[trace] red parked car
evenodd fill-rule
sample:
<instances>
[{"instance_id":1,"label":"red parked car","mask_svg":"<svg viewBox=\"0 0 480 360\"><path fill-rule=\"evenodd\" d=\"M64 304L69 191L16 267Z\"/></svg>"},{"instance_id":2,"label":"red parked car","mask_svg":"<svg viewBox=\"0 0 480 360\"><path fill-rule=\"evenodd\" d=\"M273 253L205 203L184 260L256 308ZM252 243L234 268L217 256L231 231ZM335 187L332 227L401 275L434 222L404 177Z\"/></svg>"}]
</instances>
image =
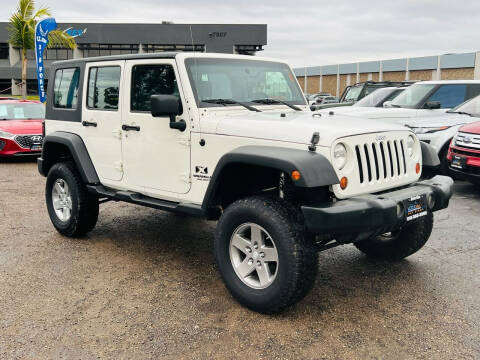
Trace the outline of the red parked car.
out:
<instances>
[{"instance_id":1,"label":"red parked car","mask_svg":"<svg viewBox=\"0 0 480 360\"><path fill-rule=\"evenodd\" d=\"M480 185L480 122L474 122L461 127L451 143L447 157L452 173L460 178L467 180L477 185Z\"/></svg>"},{"instance_id":2,"label":"red parked car","mask_svg":"<svg viewBox=\"0 0 480 360\"><path fill-rule=\"evenodd\" d=\"M0 156L40 155L43 137L42 134L42 126L45 116L45 107L42 103L38 101L11 99L0 99Z\"/></svg>"}]
</instances>

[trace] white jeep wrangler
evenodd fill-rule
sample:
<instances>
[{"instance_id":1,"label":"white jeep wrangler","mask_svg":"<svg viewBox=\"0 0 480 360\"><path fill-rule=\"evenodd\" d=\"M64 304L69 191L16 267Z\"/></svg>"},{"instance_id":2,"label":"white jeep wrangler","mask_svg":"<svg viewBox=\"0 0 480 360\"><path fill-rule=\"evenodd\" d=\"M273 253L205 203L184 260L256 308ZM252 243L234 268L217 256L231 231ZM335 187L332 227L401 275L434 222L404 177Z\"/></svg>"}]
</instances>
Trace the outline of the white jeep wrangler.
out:
<instances>
[{"instance_id":1,"label":"white jeep wrangler","mask_svg":"<svg viewBox=\"0 0 480 360\"><path fill-rule=\"evenodd\" d=\"M289 66L281 62L245 56L210 54L162 53L91 58L55 62L50 72L43 149L38 164L39 172L46 177L46 204L52 223L61 234L72 237L82 236L93 229L97 221L99 204L109 200L123 201L169 211L181 212L218 221L215 237L215 255L221 275L228 289L239 302L254 310L265 313L277 312L298 301L307 294L317 276L317 252L337 245L352 243L365 254L376 258L398 260L415 253L426 243L433 229L433 212L447 207L451 193L452 179L440 176L419 182L422 166L439 166L438 156L408 129L396 125L327 114L331 121L321 121L319 115L311 112Z\"/></svg>"}]
</instances>

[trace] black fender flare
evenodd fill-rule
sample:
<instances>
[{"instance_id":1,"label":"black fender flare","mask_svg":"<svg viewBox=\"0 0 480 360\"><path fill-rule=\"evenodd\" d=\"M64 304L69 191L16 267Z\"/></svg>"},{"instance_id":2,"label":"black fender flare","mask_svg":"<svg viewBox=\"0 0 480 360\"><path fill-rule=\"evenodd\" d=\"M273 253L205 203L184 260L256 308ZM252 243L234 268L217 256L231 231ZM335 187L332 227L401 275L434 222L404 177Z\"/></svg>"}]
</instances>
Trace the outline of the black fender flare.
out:
<instances>
[{"instance_id":1,"label":"black fender flare","mask_svg":"<svg viewBox=\"0 0 480 360\"><path fill-rule=\"evenodd\" d=\"M439 166L440 166L440 162L438 154L432 146L422 141L420 141L422 154L422 166L424 167L431 168L435 168Z\"/></svg>"},{"instance_id":2,"label":"black fender flare","mask_svg":"<svg viewBox=\"0 0 480 360\"><path fill-rule=\"evenodd\" d=\"M213 201L221 180L223 171L226 167L236 163L254 165L275 169L290 174L295 170L299 171L302 177L293 183L296 187L311 188L331 185L340 183L338 177L333 167L328 159L323 155L313 151L269 146L242 146L231 151L222 156L216 166L211 178L201 207L205 210L209 208Z\"/></svg>"},{"instance_id":3,"label":"black fender flare","mask_svg":"<svg viewBox=\"0 0 480 360\"><path fill-rule=\"evenodd\" d=\"M55 155L53 152L56 147L51 145L59 144L67 147L80 174L83 182L89 184L99 183L100 181L92 161L85 145L83 141L79 135L73 133L57 131L50 134L44 138L41 157L38 160L38 169L41 175L47 176L49 170L54 164Z\"/></svg>"}]
</instances>

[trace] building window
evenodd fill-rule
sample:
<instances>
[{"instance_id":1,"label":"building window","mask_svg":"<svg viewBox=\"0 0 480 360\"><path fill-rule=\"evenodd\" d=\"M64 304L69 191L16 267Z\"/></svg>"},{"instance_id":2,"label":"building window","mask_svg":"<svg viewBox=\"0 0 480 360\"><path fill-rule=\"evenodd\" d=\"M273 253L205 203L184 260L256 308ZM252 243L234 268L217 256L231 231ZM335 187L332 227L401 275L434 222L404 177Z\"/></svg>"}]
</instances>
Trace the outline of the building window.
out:
<instances>
[{"instance_id":1,"label":"building window","mask_svg":"<svg viewBox=\"0 0 480 360\"><path fill-rule=\"evenodd\" d=\"M64 69L60 69L55 72L54 89L54 107L58 108L71 109L76 109L77 105L78 91L78 87L80 72L80 68L66 68Z\"/></svg>"},{"instance_id":2,"label":"building window","mask_svg":"<svg viewBox=\"0 0 480 360\"><path fill-rule=\"evenodd\" d=\"M235 52L236 54L249 55L255 55L256 52L260 51L264 50L263 49L262 45L235 45Z\"/></svg>"},{"instance_id":3,"label":"building window","mask_svg":"<svg viewBox=\"0 0 480 360\"><path fill-rule=\"evenodd\" d=\"M130 104L131 111L138 111L147 112L151 110L151 95L159 94L168 95L179 95L177 84L173 67L170 65L140 65L134 66L132 70L131 105Z\"/></svg>"},{"instance_id":4,"label":"building window","mask_svg":"<svg viewBox=\"0 0 480 360\"><path fill-rule=\"evenodd\" d=\"M143 51L146 53L151 53L164 52L175 51L194 52L192 51L199 52L205 52L205 45L195 44L194 45L190 44L181 45L181 44L177 45L173 44L167 45L159 45L145 44L147 45L143 45Z\"/></svg>"},{"instance_id":5,"label":"building window","mask_svg":"<svg viewBox=\"0 0 480 360\"><path fill-rule=\"evenodd\" d=\"M7 43L0 43L0 59L8 59L9 57L9 44Z\"/></svg>"},{"instance_id":6,"label":"building window","mask_svg":"<svg viewBox=\"0 0 480 360\"><path fill-rule=\"evenodd\" d=\"M47 60L62 60L73 59L73 50L65 48L56 47L54 48L47 48L44 54L44 59Z\"/></svg>"},{"instance_id":7,"label":"building window","mask_svg":"<svg viewBox=\"0 0 480 360\"><path fill-rule=\"evenodd\" d=\"M88 57L105 56L125 54L134 54L138 53L139 49L139 44L78 44L79 50L83 53L83 57Z\"/></svg>"},{"instance_id":8,"label":"building window","mask_svg":"<svg viewBox=\"0 0 480 360\"><path fill-rule=\"evenodd\" d=\"M88 91L88 99L87 104L89 108L104 110L118 110L119 90L121 71L120 66L110 66L106 67L94 67L89 70Z\"/></svg>"}]
</instances>

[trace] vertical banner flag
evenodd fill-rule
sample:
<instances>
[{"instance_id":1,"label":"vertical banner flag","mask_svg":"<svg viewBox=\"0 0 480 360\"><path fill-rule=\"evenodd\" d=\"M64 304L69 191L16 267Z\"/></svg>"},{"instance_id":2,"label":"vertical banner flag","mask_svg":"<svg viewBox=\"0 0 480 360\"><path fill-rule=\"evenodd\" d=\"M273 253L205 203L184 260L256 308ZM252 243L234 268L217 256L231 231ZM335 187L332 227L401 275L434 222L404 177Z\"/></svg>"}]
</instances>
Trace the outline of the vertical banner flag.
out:
<instances>
[{"instance_id":1,"label":"vertical banner flag","mask_svg":"<svg viewBox=\"0 0 480 360\"><path fill-rule=\"evenodd\" d=\"M53 30L57 28L57 24L54 18L47 18L40 21L36 24L35 33L35 48L37 71L38 88L39 96L40 100L42 103L46 101L45 81L45 68L43 62L43 55L44 51L47 46L48 42L48 33Z\"/></svg>"}]
</instances>

